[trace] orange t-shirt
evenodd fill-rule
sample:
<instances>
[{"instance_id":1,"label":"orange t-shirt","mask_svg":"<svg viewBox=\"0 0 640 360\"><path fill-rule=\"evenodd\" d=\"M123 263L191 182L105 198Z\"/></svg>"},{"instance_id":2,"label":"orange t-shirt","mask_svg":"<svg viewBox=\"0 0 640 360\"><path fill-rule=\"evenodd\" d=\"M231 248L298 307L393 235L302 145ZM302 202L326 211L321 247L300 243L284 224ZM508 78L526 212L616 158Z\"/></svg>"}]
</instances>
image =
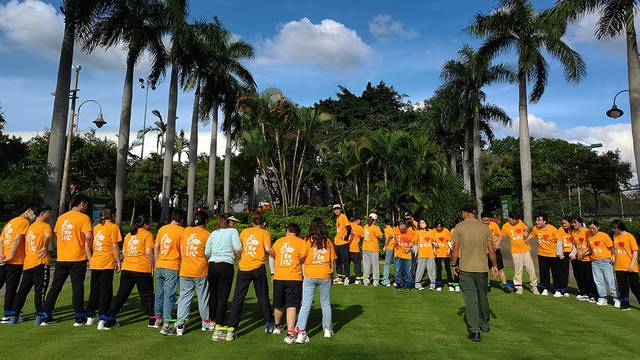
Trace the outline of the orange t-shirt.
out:
<instances>
[{"instance_id":1,"label":"orange t-shirt","mask_svg":"<svg viewBox=\"0 0 640 360\"><path fill-rule=\"evenodd\" d=\"M90 262L90 270L96 270L115 269L115 264L117 259L114 258L113 245L117 245L122 239L120 230L118 226L107 219L104 224L98 224L93 228L94 235L92 255Z\"/></svg>"},{"instance_id":2,"label":"orange t-shirt","mask_svg":"<svg viewBox=\"0 0 640 360\"><path fill-rule=\"evenodd\" d=\"M295 236L290 235L279 239L275 242L272 248L275 253L274 261L275 265L273 280L291 280L302 281L302 273L301 269L300 256L306 254L306 245L305 241Z\"/></svg>"},{"instance_id":3,"label":"orange t-shirt","mask_svg":"<svg viewBox=\"0 0 640 360\"><path fill-rule=\"evenodd\" d=\"M446 258L450 256L449 251L450 247L449 243L451 240L451 232L447 228L443 228L443 230L439 232L433 228L432 232L433 238L439 247L435 251L435 256L438 258Z\"/></svg>"},{"instance_id":4,"label":"orange t-shirt","mask_svg":"<svg viewBox=\"0 0 640 360\"><path fill-rule=\"evenodd\" d=\"M573 244L572 240L571 231L567 232L562 226L560 226L557 231L557 237L558 241L561 241L563 249L562 248L563 253L567 253L572 251L573 249Z\"/></svg>"},{"instance_id":5,"label":"orange t-shirt","mask_svg":"<svg viewBox=\"0 0 640 360\"><path fill-rule=\"evenodd\" d=\"M5 225L2 231L2 244L5 257L9 257L17 235L25 235L30 225L29 220L21 216L12 219ZM8 262L9 264L20 265L24 263L25 257L25 245L23 241L17 248L12 260Z\"/></svg>"},{"instance_id":6,"label":"orange t-shirt","mask_svg":"<svg viewBox=\"0 0 640 360\"><path fill-rule=\"evenodd\" d=\"M418 249L417 258L434 258L435 254L433 246L433 230L419 230L414 233L413 238L414 243L418 244Z\"/></svg>"},{"instance_id":7,"label":"orange t-shirt","mask_svg":"<svg viewBox=\"0 0 640 360\"><path fill-rule=\"evenodd\" d=\"M336 260L336 255L334 247L330 241L327 241L325 249L317 249L312 246L312 242L309 240L305 240L306 256L303 269L305 278L320 279L330 279L333 271L332 266L332 262Z\"/></svg>"},{"instance_id":8,"label":"orange t-shirt","mask_svg":"<svg viewBox=\"0 0 640 360\"><path fill-rule=\"evenodd\" d=\"M501 232L500 226L496 223L492 221L490 221L488 225L487 225L492 235L492 240L493 238L494 242L498 239Z\"/></svg>"},{"instance_id":9,"label":"orange t-shirt","mask_svg":"<svg viewBox=\"0 0 640 360\"><path fill-rule=\"evenodd\" d=\"M337 217L336 222L336 236L334 240L336 246L337 245L343 245L349 243L343 239L345 238L345 237L347 233L347 229L346 227L351 224L348 220L347 216L342 213Z\"/></svg>"},{"instance_id":10,"label":"orange t-shirt","mask_svg":"<svg viewBox=\"0 0 640 360\"><path fill-rule=\"evenodd\" d=\"M383 235L380 229L377 225L374 224L370 226L368 225L364 225L363 236L363 241L362 250L368 252L372 252L379 253L379 243L378 239L383 236Z\"/></svg>"},{"instance_id":11,"label":"orange t-shirt","mask_svg":"<svg viewBox=\"0 0 640 360\"><path fill-rule=\"evenodd\" d=\"M394 250L395 236L397 233L397 229L387 225L385 228L384 233L385 240L386 242L388 238L388 242L386 247L385 250L386 251Z\"/></svg>"},{"instance_id":12,"label":"orange t-shirt","mask_svg":"<svg viewBox=\"0 0 640 360\"><path fill-rule=\"evenodd\" d=\"M146 273L151 273L152 271L151 264L146 254L146 249L154 249L153 236L147 229L140 228L135 236L130 233L125 236L123 247L124 260L123 261L122 270Z\"/></svg>"},{"instance_id":13,"label":"orange t-shirt","mask_svg":"<svg viewBox=\"0 0 640 360\"><path fill-rule=\"evenodd\" d=\"M25 254L23 270L27 270L43 264L48 265L50 261L48 254L44 257L39 256L37 252L45 246L45 239L47 236L52 234L52 229L48 223L41 221L36 221L29 226L25 238Z\"/></svg>"},{"instance_id":14,"label":"orange t-shirt","mask_svg":"<svg viewBox=\"0 0 640 360\"><path fill-rule=\"evenodd\" d=\"M405 234L399 233L397 236L397 241L395 245L395 257L402 259L411 259L412 257L411 249L414 244L412 240L413 234L410 234L408 230Z\"/></svg>"},{"instance_id":15,"label":"orange t-shirt","mask_svg":"<svg viewBox=\"0 0 640 360\"><path fill-rule=\"evenodd\" d=\"M72 210L67 212L58 218L55 227L55 232L57 239L57 260L64 262L74 262L87 260L85 245L86 240L85 233L93 231L91 220L87 215L81 212Z\"/></svg>"},{"instance_id":16,"label":"orange t-shirt","mask_svg":"<svg viewBox=\"0 0 640 360\"><path fill-rule=\"evenodd\" d=\"M157 233L156 238L159 243L158 255L157 260L156 268L163 268L177 271L180 266L180 241L184 228L176 224L168 224L161 227Z\"/></svg>"},{"instance_id":17,"label":"orange t-shirt","mask_svg":"<svg viewBox=\"0 0 640 360\"><path fill-rule=\"evenodd\" d=\"M557 229L553 226L548 223L545 228L541 229L536 226L534 226L532 230L531 235L537 238L538 244L538 255L546 257L556 257L556 247L558 239L557 236Z\"/></svg>"},{"instance_id":18,"label":"orange t-shirt","mask_svg":"<svg viewBox=\"0 0 640 360\"><path fill-rule=\"evenodd\" d=\"M181 235L180 241L180 251L181 257L179 277L202 278L207 277L208 271L208 260L204 254L207 241L210 235L210 232L198 226L194 227L189 227L185 228Z\"/></svg>"},{"instance_id":19,"label":"orange t-shirt","mask_svg":"<svg viewBox=\"0 0 640 360\"><path fill-rule=\"evenodd\" d=\"M242 251L239 263L239 270L244 271L250 271L256 269L265 264L265 258L267 255L265 251L265 246L271 247L271 235L267 230L257 227L252 227L244 230L240 233L240 239L242 243Z\"/></svg>"},{"instance_id":20,"label":"orange t-shirt","mask_svg":"<svg viewBox=\"0 0 640 360\"><path fill-rule=\"evenodd\" d=\"M639 250L636 239L632 234L628 232L624 232L623 234L614 236L615 262L615 271L621 271L628 272L630 267L633 254L633 252ZM634 266L633 272L638 272L638 265L637 260Z\"/></svg>"},{"instance_id":21,"label":"orange t-shirt","mask_svg":"<svg viewBox=\"0 0 640 360\"><path fill-rule=\"evenodd\" d=\"M354 223L351 223L352 229L352 234L351 232L349 251L353 253L359 253L360 251L360 240L363 236L364 234L364 230L362 226Z\"/></svg>"},{"instance_id":22,"label":"orange t-shirt","mask_svg":"<svg viewBox=\"0 0 640 360\"><path fill-rule=\"evenodd\" d=\"M587 238L592 251L592 260L604 260L609 259L613 256L612 252L613 242L609 235L599 230L595 235L589 232Z\"/></svg>"},{"instance_id":23,"label":"orange t-shirt","mask_svg":"<svg viewBox=\"0 0 640 360\"><path fill-rule=\"evenodd\" d=\"M583 253L589 250L589 246L587 241L587 237L588 229L583 227L581 229L572 231L572 236L574 244L578 253L579 254ZM581 258L578 257L578 260L587 262L591 261L591 257L592 256L588 255Z\"/></svg>"},{"instance_id":24,"label":"orange t-shirt","mask_svg":"<svg viewBox=\"0 0 640 360\"><path fill-rule=\"evenodd\" d=\"M529 230L528 226L521 221L517 221L519 222L514 225L508 222L503 225L502 229L502 233L503 237L508 237L510 241L511 254L517 254L529 252L531 248L527 242L526 243L525 232Z\"/></svg>"}]
</instances>

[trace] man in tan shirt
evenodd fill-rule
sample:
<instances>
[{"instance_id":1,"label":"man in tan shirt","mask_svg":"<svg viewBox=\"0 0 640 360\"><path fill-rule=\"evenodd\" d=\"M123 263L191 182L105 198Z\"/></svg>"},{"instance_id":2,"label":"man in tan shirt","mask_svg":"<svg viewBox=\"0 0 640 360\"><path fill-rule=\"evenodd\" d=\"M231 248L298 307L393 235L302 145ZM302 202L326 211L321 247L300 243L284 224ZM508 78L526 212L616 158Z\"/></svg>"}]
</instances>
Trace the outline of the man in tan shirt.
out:
<instances>
[{"instance_id":1,"label":"man in tan shirt","mask_svg":"<svg viewBox=\"0 0 640 360\"><path fill-rule=\"evenodd\" d=\"M473 341L480 341L480 332L489 332L488 324L490 316L487 294L488 271L487 254L492 264L491 272L494 277L498 275L492 235L488 227L476 218L477 211L475 205L467 204L461 208L463 221L456 226L453 235L452 267L455 273L459 274L465 305L465 315L469 331L468 338Z\"/></svg>"}]
</instances>

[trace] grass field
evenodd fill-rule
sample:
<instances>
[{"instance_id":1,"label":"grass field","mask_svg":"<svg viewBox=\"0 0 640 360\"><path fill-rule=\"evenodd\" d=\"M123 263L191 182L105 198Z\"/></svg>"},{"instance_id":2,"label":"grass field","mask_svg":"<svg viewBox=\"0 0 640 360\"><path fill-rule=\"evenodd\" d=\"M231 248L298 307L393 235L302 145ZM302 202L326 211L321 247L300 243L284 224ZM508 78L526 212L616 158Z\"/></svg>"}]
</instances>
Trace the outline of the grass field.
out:
<instances>
[{"instance_id":1,"label":"grass field","mask_svg":"<svg viewBox=\"0 0 640 360\"><path fill-rule=\"evenodd\" d=\"M495 289L489 295L492 315L490 334L484 334L481 343L472 343L466 339L462 295L448 292L409 291L383 287L334 286L332 290L333 319L336 336L331 339L324 339L321 332L319 307L314 305L309 323L311 342L305 345L285 345L282 336L263 336L263 323L251 291L241 322L238 339L229 343L215 343L210 340L210 333L202 333L195 321L184 337L162 337L156 329L146 328L146 319L141 315L137 294L133 294L119 318L122 327L110 332L96 330L92 327L72 328L71 285L67 283L59 299L55 315L60 322L45 328L33 326L33 307L31 297L25 308L26 318L23 324L0 326L0 351L4 359L66 359L70 358L97 359L151 359L155 358L200 359L207 358L244 359L270 358L339 359L427 358L472 359L574 359L580 358L639 359L637 341L640 330L640 312L636 303L630 312L622 312L610 306L600 307L571 298L536 297L530 293L521 296L503 293ZM195 302L192 307L192 319L198 319Z\"/></svg>"}]
</instances>

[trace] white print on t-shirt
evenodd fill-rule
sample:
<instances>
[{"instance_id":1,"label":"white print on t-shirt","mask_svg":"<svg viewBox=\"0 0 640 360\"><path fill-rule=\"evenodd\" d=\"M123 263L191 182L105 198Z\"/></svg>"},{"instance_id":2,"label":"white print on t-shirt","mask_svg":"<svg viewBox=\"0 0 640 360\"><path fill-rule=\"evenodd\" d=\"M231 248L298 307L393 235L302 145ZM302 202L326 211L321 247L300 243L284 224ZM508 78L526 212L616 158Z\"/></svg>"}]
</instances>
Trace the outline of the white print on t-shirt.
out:
<instances>
[{"instance_id":1,"label":"white print on t-shirt","mask_svg":"<svg viewBox=\"0 0 640 360\"><path fill-rule=\"evenodd\" d=\"M136 235L132 235L127 245L127 256L137 256L139 255L138 248L139 243L140 245L140 240L137 239Z\"/></svg>"},{"instance_id":2,"label":"white print on t-shirt","mask_svg":"<svg viewBox=\"0 0 640 360\"><path fill-rule=\"evenodd\" d=\"M9 246L11 244L13 229L12 224L8 223L6 226L4 234L4 244L5 246Z\"/></svg>"},{"instance_id":3,"label":"white print on t-shirt","mask_svg":"<svg viewBox=\"0 0 640 360\"><path fill-rule=\"evenodd\" d=\"M61 225L62 239L62 240L67 241L71 241L72 239L73 224L68 220L64 220L63 224Z\"/></svg>"},{"instance_id":4,"label":"white print on t-shirt","mask_svg":"<svg viewBox=\"0 0 640 360\"><path fill-rule=\"evenodd\" d=\"M198 250L200 243L202 242L198 239L196 234L192 234L187 238L186 242L185 251L185 256L192 257L197 257L198 255Z\"/></svg>"},{"instance_id":5,"label":"white print on t-shirt","mask_svg":"<svg viewBox=\"0 0 640 360\"><path fill-rule=\"evenodd\" d=\"M161 239L160 242L160 255L167 255L170 249L170 246L172 242L172 240L168 235L168 233L165 233Z\"/></svg>"},{"instance_id":6,"label":"white print on t-shirt","mask_svg":"<svg viewBox=\"0 0 640 360\"><path fill-rule=\"evenodd\" d=\"M295 250L295 248L291 247L289 242L285 242L281 247L280 250L281 254L280 259L280 266L291 266L293 262L293 255L292 255Z\"/></svg>"},{"instance_id":7,"label":"white print on t-shirt","mask_svg":"<svg viewBox=\"0 0 640 360\"><path fill-rule=\"evenodd\" d=\"M244 255L250 256L254 258L257 256L257 247L260 243L255 237L255 235L251 234L247 239L245 243L245 248Z\"/></svg>"},{"instance_id":8,"label":"white print on t-shirt","mask_svg":"<svg viewBox=\"0 0 640 360\"><path fill-rule=\"evenodd\" d=\"M424 248L431 247L431 241L430 237L426 237L420 236L419 239L419 246L420 248Z\"/></svg>"},{"instance_id":9,"label":"white print on t-shirt","mask_svg":"<svg viewBox=\"0 0 640 360\"><path fill-rule=\"evenodd\" d=\"M35 233L31 230L29 230L26 237L26 248L29 249L30 252L35 252L37 251L35 241L36 237Z\"/></svg>"},{"instance_id":10,"label":"white print on t-shirt","mask_svg":"<svg viewBox=\"0 0 640 360\"><path fill-rule=\"evenodd\" d=\"M102 231L103 230L99 230L96 234L94 238L94 243L93 248L94 246L94 251L96 251L100 252L105 251L104 248L104 244L105 236Z\"/></svg>"},{"instance_id":11,"label":"white print on t-shirt","mask_svg":"<svg viewBox=\"0 0 640 360\"><path fill-rule=\"evenodd\" d=\"M313 248L314 252L312 259L311 264L322 264L326 263L326 258L327 250L326 248L322 249L319 249Z\"/></svg>"}]
</instances>

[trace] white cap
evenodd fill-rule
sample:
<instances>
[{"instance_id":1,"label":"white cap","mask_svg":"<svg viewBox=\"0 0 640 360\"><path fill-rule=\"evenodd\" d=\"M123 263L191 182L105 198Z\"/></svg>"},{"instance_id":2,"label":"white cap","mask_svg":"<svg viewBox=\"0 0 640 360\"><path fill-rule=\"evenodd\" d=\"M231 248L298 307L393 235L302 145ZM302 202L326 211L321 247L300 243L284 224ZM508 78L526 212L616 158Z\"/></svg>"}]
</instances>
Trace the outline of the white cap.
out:
<instances>
[{"instance_id":1,"label":"white cap","mask_svg":"<svg viewBox=\"0 0 640 360\"><path fill-rule=\"evenodd\" d=\"M374 220L377 220L378 217L377 214L374 213L370 213L369 215L369 219L370 218Z\"/></svg>"},{"instance_id":2,"label":"white cap","mask_svg":"<svg viewBox=\"0 0 640 360\"><path fill-rule=\"evenodd\" d=\"M334 204L332 208L332 209L336 210L334 209L342 209L342 206L339 204Z\"/></svg>"}]
</instances>

